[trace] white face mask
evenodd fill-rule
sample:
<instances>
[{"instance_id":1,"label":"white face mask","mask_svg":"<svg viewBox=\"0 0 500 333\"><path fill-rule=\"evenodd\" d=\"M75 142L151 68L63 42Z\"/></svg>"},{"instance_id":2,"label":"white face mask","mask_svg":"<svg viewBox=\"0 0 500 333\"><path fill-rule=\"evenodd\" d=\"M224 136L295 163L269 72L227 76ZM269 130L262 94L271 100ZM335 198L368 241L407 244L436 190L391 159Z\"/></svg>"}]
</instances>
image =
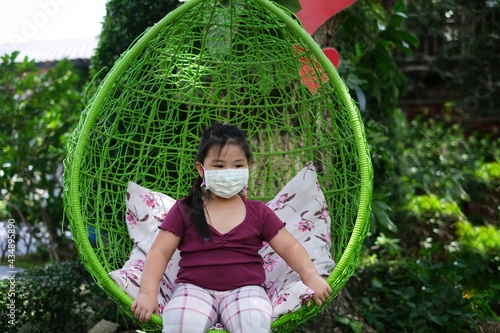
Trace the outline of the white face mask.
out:
<instances>
[{"instance_id":1,"label":"white face mask","mask_svg":"<svg viewBox=\"0 0 500 333\"><path fill-rule=\"evenodd\" d=\"M202 166L204 170L204 182L207 189L217 196L228 199L239 193L247 186L249 177L249 168L229 169L221 169L207 170Z\"/></svg>"}]
</instances>

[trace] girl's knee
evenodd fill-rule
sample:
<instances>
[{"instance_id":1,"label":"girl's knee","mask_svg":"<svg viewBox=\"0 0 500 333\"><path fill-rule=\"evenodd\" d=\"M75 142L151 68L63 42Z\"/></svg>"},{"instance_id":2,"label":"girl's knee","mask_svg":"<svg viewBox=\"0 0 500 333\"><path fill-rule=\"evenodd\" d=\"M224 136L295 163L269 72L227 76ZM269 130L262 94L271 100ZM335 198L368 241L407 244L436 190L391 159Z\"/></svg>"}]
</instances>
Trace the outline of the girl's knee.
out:
<instances>
[{"instance_id":1,"label":"girl's knee","mask_svg":"<svg viewBox=\"0 0 500 333\"><path fill-rule=\"evenodd\" d=\"M271 328L272 318L271 314L263 311L255 310L247 310L236 315L227 325L228 329L231 333L269 333Z\"/></svg>"},{"instance_id":2,"label":"girl's knee","mask_svg":"<svg viewBox=\"0 0 500 333\"><path fill-rule=\"evenodd\" d=\"M272 320L273 308L268 296L263 289L261 290L257 287L240 291L230 297L228 297L224 303L224 307L221 313L221 318L228 330L232 333L266 333L270 331Z\"/></svg>"},{"instance_id":3,"label":"girl's knee","mask_svg":"<svg viewBox=\"0 0 500 333\"><path fill-rule=\"evenodd\" d=\"M174 292L171 299L167 304L162 314L163 320L163 331L169 333L197 333L206 332L217 320L217 314L213 304L213 300L210 295L200 288L187 285L179 286Z\"/></svg>"},{"instance_id":4,"label":"girl's knee","mask_svg":"<svg viewBox=\"0 0 500 333\"><path fill-rule=\"evenodd\" d=\"M164 311L162 315L163 321L163 332L170 333L204 333L211 327L216 320L214 319L212 314L201 311L197 311L192 309L181 308L175 308Z\"/></svg>"}]
</instances>

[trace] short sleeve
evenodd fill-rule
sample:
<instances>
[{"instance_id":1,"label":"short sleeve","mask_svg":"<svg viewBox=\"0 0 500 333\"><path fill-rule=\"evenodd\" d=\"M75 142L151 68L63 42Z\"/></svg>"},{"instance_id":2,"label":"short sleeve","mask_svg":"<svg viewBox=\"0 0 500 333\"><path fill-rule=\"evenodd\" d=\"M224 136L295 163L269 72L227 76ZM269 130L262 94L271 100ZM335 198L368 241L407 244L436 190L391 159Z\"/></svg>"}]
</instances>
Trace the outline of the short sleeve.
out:
<instances>
[{"instance_id":1,"label":"short sleeve","mask_svg":"<svg viewBox=\"0 0 500 333\"><path fill-rule=\"evenodd\" d=\"M268 242L277 234L279 230L285 226L285 223L276 215L274 211L264 204L261 206L263 219L262 232L262 237L264 241Z\"/></svg>"},{"instance_id":2,"label":"short sleeve","mask_svg":"<svg viewBox=\"0 0 500 333\"><path fill-rule=\"evenodd\" d=\"M183 237L184 233L185 227L181 204L178 200L172 207L167 214L160 225L158 229L169 231L179 237Z\"/></svg>"}]
</instances>

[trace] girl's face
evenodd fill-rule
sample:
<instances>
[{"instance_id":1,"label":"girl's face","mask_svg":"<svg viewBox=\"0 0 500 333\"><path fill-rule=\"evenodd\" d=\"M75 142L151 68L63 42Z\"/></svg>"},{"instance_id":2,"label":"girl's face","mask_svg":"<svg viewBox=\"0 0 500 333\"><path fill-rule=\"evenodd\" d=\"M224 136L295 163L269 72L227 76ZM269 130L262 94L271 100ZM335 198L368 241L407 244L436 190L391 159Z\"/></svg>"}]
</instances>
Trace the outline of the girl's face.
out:
<instances>
[{"instance_id":1,"label":"girl's face","mask_svg":"<svg viewBox=\"0 0 500 333\"><path fill-rule=\"evenodd\" d=\"M197 162L196 167L201 177L204 178L203 167L207 170L212 169L230 169L249 168L249 164L243 151L238 145L229 144L221 148L218 146L214 146L210 148L203 163Z\"/></svg>"}]
</instances>

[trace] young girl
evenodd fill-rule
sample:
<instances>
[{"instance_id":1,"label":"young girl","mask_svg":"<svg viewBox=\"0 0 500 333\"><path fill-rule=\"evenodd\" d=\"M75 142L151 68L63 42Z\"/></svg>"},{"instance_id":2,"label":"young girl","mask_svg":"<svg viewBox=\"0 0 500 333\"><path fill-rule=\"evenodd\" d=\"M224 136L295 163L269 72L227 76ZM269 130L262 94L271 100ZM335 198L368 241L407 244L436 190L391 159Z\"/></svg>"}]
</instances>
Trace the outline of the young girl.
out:
<instances>
[{"instance_id":1,"label":"young girl","mask_svg":"<svg viewBox=\"0 0 500 333\"><path fill-rule=\"evenodd\" d=\"M163 333L185 332L194 333L204 332L217 323L222 323L230 333L249 333L270 332L273 308L269 298L262 286L265 280L262 258L258 252L265 240L299 275L306 286L314 290L313 300L319 306L330 296L331 289L324 279L320 277L303 246L284 228L284 224L265 203L246 199L246 191L251 157L248 144L240 130L234 126L216 123L202 134L195 165L199 175L187 197L176 202L161 224L160 231L149 252L146 259L140 293L130 307L139 321L148 321L153 313L158 313L157 297L160 280L173 253L178 248L181 254L180 267L172 297L163 311Z\"/></svg>"}]
</instances>

